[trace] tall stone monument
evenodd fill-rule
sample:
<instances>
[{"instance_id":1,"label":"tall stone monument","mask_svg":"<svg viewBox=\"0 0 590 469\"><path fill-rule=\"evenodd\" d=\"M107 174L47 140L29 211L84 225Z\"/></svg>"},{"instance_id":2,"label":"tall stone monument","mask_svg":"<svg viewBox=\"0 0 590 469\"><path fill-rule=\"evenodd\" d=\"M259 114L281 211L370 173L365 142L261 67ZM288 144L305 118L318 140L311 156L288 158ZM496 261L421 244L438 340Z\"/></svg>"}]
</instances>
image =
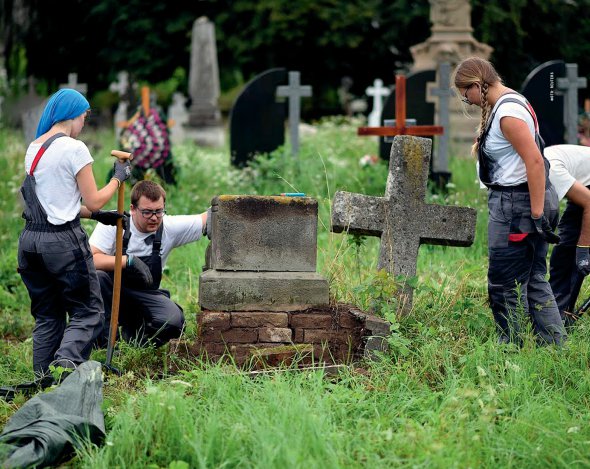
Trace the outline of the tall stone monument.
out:
<instances>
[{"instance_id":1,"label":"tall stone monument","mask_svg":"<svg viewBox=\"0 0 590 469\"><path fill-rule=\"evenodd\" d=\"M189 93L192 101L189 111L188 123L186 127L187 136L193 139L199 144L210 146L219 146L223 144L223 133L221 116L218 104L220 93L219 75L217 57L215 30L213 23L206 17L199 17L193 24L190 68L189 79Z\"/></svg>"},{"instance_id":2,"label":"tall stone monument","mask_svg":"<svg viewBox=\"0 0 590 469\"><path fill-rule=\"evenodd\" d=\"M412 71L439 69L440 64L446 62L450 63L452 70L461 60L474 55L488 60L492 52L493 48L476 40L472 35L473 29L471 25L471 8L469 0L430 0L431 36L424 42L410 48L414 61ZM450 99L450 105L449 132L451 148L451 154L469 155L475 134L475 129L479 121L479 116L477 112L474 120L465 116L462 106L458 99ZM440 115L439 103L437 103L437 115Z\"/></svg>"}]
</instances>

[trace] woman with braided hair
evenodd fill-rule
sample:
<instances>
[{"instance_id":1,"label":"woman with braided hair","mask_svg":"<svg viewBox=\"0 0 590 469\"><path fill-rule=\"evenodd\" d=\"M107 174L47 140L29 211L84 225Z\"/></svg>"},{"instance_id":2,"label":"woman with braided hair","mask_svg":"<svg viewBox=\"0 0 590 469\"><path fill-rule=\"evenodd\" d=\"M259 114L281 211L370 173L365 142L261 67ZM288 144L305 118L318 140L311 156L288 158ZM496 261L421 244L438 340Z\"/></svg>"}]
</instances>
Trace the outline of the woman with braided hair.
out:
<instances>
[{"instance_id":1,"label":"woman with braided hair","mask_svg":"<svg viewBox=\"0 0 590 469\"><path fill-rule=\"evenodd\" d=\"M533 108L522 95L505 86L491 63L481 58L470 57L457 64L454 76L454 85L463 103L481 107L481 117L477 138L472 150L477 157L479 178L488 189L489 222L488 227L488 290L491 307L498 331L500 343L521 343L522 316L530 319L538 342L544 344L561 344L566 338L566 332L549 283L545 280L548 243L558 243L559 237L553 233L558 217L558 201L556 192L549 182L549 164L543 155L543 143L538 130L538 124Z\"/></svg>"}]
</instances>

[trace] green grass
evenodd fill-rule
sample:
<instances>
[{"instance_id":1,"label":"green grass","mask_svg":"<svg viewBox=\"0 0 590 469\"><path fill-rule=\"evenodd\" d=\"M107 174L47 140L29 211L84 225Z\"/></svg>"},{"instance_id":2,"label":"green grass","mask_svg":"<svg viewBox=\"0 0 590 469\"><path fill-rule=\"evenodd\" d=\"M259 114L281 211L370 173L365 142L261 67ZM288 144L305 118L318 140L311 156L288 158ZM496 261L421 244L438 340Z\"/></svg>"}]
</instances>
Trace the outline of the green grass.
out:
<instances>
[{"instance_id":1,"label":"green grass","mask_svg":"<svg viewBox=\"0 0 590 469\"><path fill-rule=\"evenodd\" d=\"M491 314L487 305L486 269L487 261L485 193L477 188L473 160L452 158L453 186L447 195L428 194L429 203L469 205L479 210L475 245L469 248L421 246L413 314L399 319L391 301L392 279L376 273L379 240L329 233L330 201L336 189L382 196L385 187L387 164L362 169L357 161L365 154L378 151L373 140L355 137L355 126L324 122L316 135L304 137L298 165L281 150L240 172L230 167L228 151L203 149L187 143L172 149L180 174L179 187L169 187L167 210L173 214L204 212L213 196L224 193L271 194L299 190L319 200L318 270L329 279L332 299L371 308L393 322L389 353L373 363L363 363L334 379L319 372L284 371L254 379L231 366L181 361L181 372L167 374L166 349L140 349L124 343L114 361L125 373L120 377L111 377L105 385L105 415L108 434L104 445L81 450L71 464L75 467L102 468L299 467L303 468L398 467L590 467L590 372L590 326L584 317L563 348L537 348L529 332L522 349L497 346ZM0 129L1 167L6 183L0 189L0 284L0 375L4 384L31 379L31 320L27 293L15 271L17 238L22 224L16 195L22 176L24 148L17 133ZM195 337L199 275L203 264L206 241L177 248L170 256L163 284L184 308L187 318L186 338ZM112 162L108 155L115 142L108 132L82 134L94 154L96 180L103 181ZM11 405L0 401L0 425L22 404L22 398ZM104 360L104 351L96 351L93 357ZM88 232L94 223L85 222Z\"/></svg>"}]
</instances>

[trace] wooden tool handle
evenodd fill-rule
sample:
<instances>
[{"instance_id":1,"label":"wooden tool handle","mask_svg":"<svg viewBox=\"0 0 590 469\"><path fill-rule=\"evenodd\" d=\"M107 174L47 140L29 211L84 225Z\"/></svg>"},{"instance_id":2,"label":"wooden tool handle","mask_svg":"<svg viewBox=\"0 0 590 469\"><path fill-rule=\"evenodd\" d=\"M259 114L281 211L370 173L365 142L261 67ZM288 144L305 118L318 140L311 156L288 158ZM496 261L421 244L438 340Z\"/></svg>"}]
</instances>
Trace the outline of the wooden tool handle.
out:
<instances>
[{"instance_id":1,"label":"wooden tool handle","mask_svg":"<svg viewBox=\"0 0 590 469\"><path fill-rule=\"evenodd\" d=\"M125 160L128 159L132 161L133 157L132 153L122 151L118 150L112 150L111 152L111 156L113 156L121 160Z\"/></svg>"}]
</instances>

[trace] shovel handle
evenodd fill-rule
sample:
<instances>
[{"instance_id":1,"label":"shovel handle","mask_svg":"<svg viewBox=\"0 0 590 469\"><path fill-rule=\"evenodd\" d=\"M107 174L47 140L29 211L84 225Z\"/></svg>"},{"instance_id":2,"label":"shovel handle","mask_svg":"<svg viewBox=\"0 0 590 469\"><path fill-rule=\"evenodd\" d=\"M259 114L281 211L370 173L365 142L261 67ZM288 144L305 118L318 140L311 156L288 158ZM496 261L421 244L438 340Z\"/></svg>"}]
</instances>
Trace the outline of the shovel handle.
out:
<instances>
[{"instance_id":1,"label":"shovel handle","mask_svg":"<svg viewBox=\"0 0 590 469\"><path fill-rule=\"evenodd\" d=\"M121 160L126 160L128 159L132 161L133 157L132 153L122 151L118 150L112 150L111 152L111 156L113 156Z\"/></svg>"}]
</instances>

